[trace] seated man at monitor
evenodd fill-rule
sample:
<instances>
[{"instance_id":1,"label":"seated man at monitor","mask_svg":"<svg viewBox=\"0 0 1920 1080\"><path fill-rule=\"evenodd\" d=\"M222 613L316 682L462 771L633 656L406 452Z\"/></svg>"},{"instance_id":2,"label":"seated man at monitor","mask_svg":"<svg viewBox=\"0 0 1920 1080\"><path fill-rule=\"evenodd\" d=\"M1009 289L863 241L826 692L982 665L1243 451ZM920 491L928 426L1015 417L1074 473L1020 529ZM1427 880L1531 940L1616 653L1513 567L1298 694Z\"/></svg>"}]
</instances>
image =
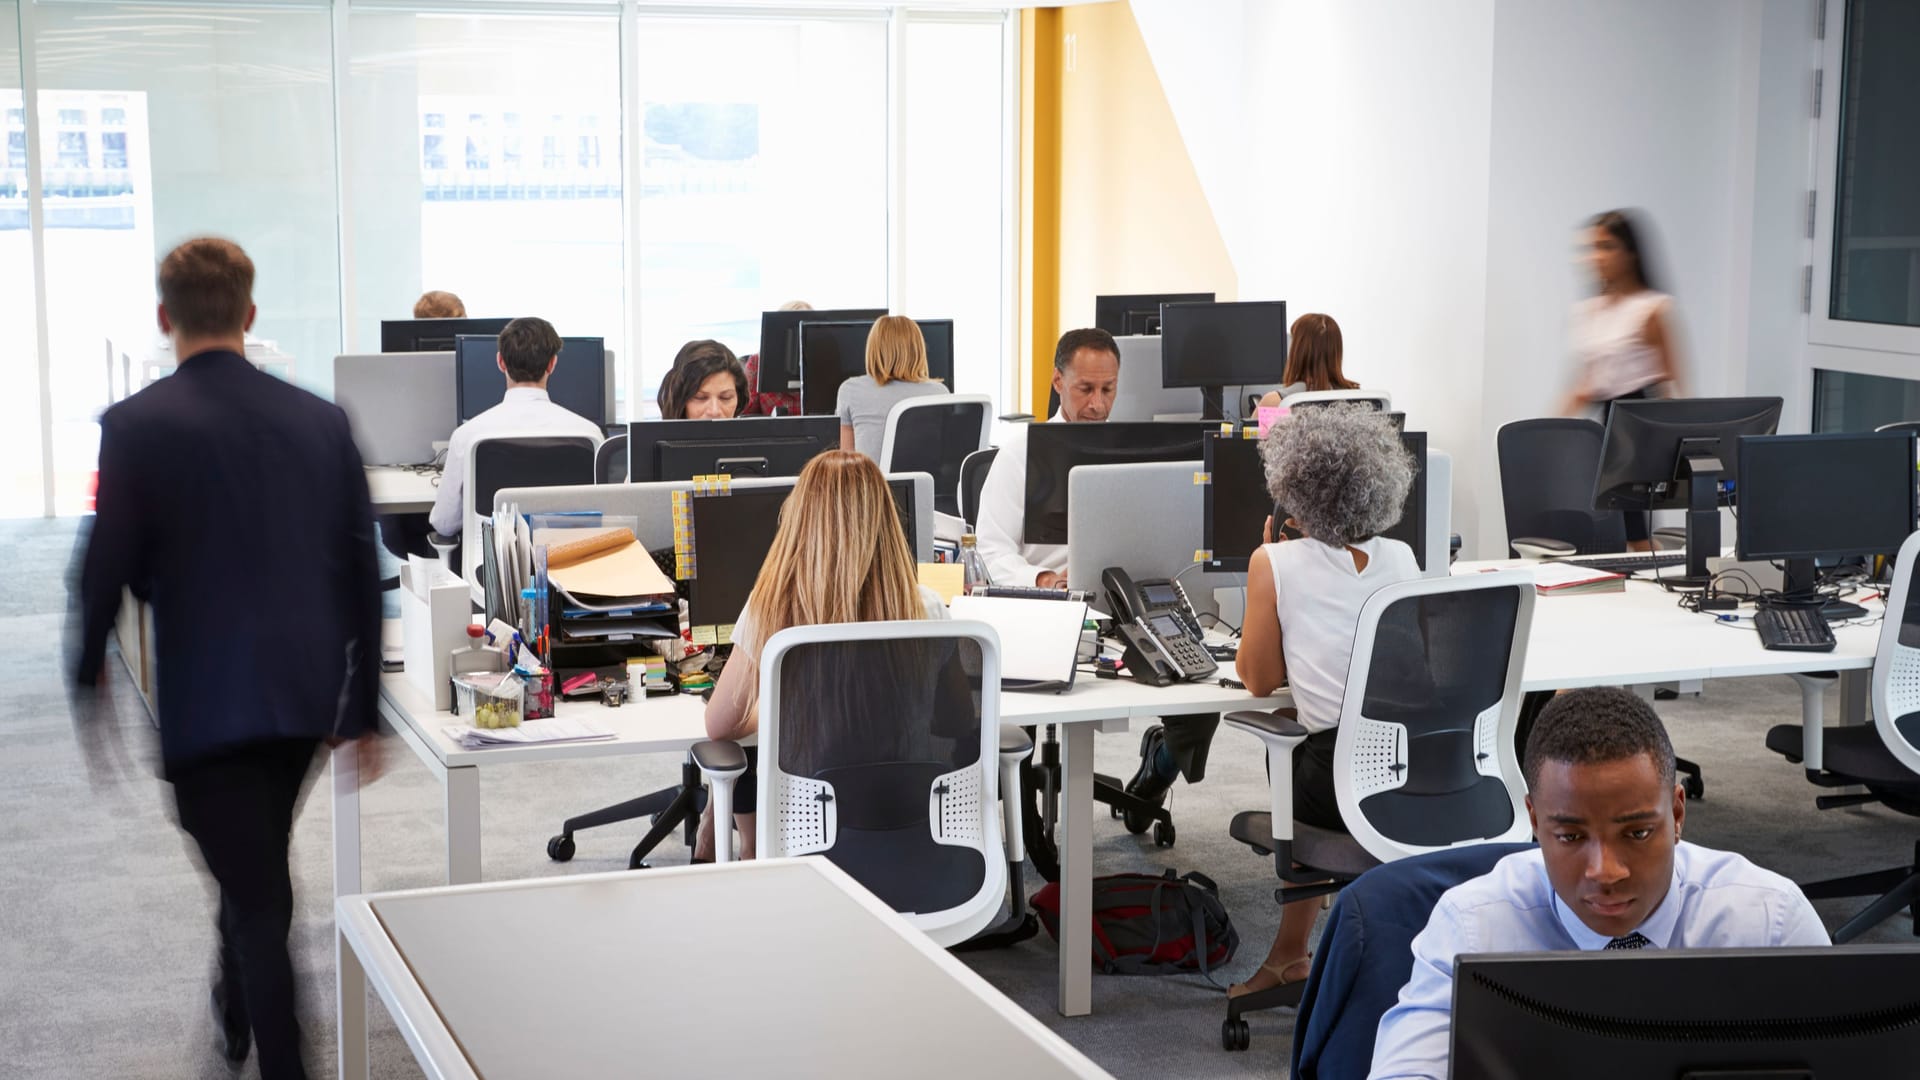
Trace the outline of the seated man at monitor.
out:
<instances>
[{"instance_id":1,"label":"seated man at monitor","mask_svg":"<svg viewBox=\"0 0 1920 1080\"><path fill-rule=\"evenodd\" d=\"M547 382L557 363L562 342L554 328L544 319L528 317L512 320L499 335L497 363L507 381L503 400L460 426L451 434L443 473L429 520L436 534L458 537L464 530L463 491L472 448L479 439L495 436L546 435L587 437L597 444L603 439L599 426L548 399Z\"/></svg>"},{"instance_id":2,"label":"seated man at monitor","mask_svg":"<svg viewBox=\"0 0 1920 1080\"><path fill-rule=\"evenodd\" d=\"M1539 847L1507 856L1489 873L1443 893L1425 929L1413 940L1413 975L1379 1025L1370 1078L1429 1078L1448 1076L1455 958L1464 953L1622 949L1733 948L1828 945L1829 936L1809 902L1793 883L1736 855L1681 842L1685 794L1676 783L1674 753L1661 721L1645 701L1619 688L1587 688L1559 695L1543 710L1529 739L1524 760L1529 815Z\"/></svg>"}]
</instances>

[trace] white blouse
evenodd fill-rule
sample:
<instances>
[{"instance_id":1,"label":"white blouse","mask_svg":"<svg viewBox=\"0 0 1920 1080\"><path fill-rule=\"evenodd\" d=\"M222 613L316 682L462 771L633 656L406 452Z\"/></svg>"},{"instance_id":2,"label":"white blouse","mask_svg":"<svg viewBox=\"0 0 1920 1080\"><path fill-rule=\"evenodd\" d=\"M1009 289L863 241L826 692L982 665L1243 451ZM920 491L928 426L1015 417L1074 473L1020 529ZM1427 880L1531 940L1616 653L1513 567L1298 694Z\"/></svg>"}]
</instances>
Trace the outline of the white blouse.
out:
<instances>
[{"instance_id":1,"label":"white blouse","mask_svg":"<svg viewBox=\"0 0 1920 1080\"><path fill-rule=\"evenodd\" d=\"M1608 401L1661 382L1667 378L1657 350L1648 342L1647 325L1653 315L1666 311L1672 302L1669 295L1652 290L1645 290L1623 297L1593 296L1574 304L1570 322L1570 345L1581 370L1582 397L1591 402Z\"/></svg>"}]
</instances>

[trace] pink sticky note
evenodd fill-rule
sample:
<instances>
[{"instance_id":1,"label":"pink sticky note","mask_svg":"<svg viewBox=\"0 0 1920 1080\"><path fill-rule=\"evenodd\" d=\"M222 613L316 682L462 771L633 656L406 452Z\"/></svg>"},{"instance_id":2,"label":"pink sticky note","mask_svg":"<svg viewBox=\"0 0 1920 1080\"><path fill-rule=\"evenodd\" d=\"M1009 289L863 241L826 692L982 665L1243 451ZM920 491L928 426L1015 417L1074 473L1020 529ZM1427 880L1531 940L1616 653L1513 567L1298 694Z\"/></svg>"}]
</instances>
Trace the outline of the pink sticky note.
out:
<instances>
[{"instance_id":1,"label":"pink sticky note","mask_svg":"<svg viewBox=\"0 0 1920 1080\"><path fill-rule=\"evenodd\" d=\"M1272 424L1281 417L1288 415L1288 409L1284 406L1278 405L1274 406L1259 406L1256 411L1257 426L1258 434L1264 438Z\"/></svg>"}]
</instances>

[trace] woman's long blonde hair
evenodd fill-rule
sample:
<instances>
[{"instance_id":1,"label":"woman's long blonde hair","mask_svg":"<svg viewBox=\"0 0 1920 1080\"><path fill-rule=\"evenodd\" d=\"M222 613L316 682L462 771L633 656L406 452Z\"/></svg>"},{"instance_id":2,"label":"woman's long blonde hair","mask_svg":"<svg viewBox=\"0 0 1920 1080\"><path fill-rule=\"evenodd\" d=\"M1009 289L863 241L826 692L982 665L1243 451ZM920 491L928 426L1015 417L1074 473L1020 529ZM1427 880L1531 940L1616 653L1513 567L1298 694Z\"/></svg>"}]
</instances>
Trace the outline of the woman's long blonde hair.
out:
<instances>
[{"instance_id":1,"label":"woman's long blonde hair","mask_svg":"<svg viewBox=\"0 0 1920 1080\"><path fill-rule=\"evenodd\" d=\"M917 566L888 483L873 460L860 452L833 450L816 457L802 469L792 493L781 506L778 531L753 588L747 609L758 641L763 645L779 631L793 626L925 618L925 609L918 592ZM734 656L750 663L746 715L756 717L759 686L758 657Z\"/></svg>"},{"instance_id":2,"label":"woman's long blonde hair","mask_svg":"<svg viewBox=\"0 0 1920 1080\"><path fill-rule=\"evenodd\" d=\"M909 317L888 315L875 321L867 339L865 359L867 373L878 384L883 386L891 381L924 382L929 380L929 370L924 336L917 323Z\"/></svg>"}]
</instances>

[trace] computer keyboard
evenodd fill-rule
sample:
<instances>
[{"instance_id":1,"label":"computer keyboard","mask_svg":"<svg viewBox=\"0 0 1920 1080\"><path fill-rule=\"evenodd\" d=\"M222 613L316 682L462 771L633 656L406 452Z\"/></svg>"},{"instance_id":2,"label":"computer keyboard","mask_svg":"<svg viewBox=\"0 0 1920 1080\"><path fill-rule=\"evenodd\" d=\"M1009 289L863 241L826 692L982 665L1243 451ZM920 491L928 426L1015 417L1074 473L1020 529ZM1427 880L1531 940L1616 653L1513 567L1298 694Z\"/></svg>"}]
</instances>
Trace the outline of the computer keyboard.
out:
<instances>
[{"instance_id":1,"label":"computer keyboard","mask_svg":"<svg viewBox=\"0 0 1920 1080\"><path fill-rule=\"evenodd\" d=\"M1091 602L1089 593L1083 590L1050 589L1028 586L1000 586L990 585L975 590L973 595L1000 598L1067 600L1083 602Z\"/></svg>"},{"instance_id":2,"label":"computer keyboard","mask_svg":"<svg viewBox=\"0 0 1920 1080\"><path fill-rule=\"evenodd\" d=\"M1685 554L1676 552L1624 555L1585 556L1550 560L1591 570L1628 575L1638 572L1648 572L1685 565Z\"/></svg>"},{"instance_id":3,"label":"computer keyboard","mask_svg":"<svg viewBox=\"0 0 1920 1080\"><path fill-rule=\"evenodd\" d=\"M1755 612L1754 621L1763 647L1772 650L1820 652L1832 651L1838 642L1817 607L1774 607L1762 606Z\"/></svg>"}]
</instances>

